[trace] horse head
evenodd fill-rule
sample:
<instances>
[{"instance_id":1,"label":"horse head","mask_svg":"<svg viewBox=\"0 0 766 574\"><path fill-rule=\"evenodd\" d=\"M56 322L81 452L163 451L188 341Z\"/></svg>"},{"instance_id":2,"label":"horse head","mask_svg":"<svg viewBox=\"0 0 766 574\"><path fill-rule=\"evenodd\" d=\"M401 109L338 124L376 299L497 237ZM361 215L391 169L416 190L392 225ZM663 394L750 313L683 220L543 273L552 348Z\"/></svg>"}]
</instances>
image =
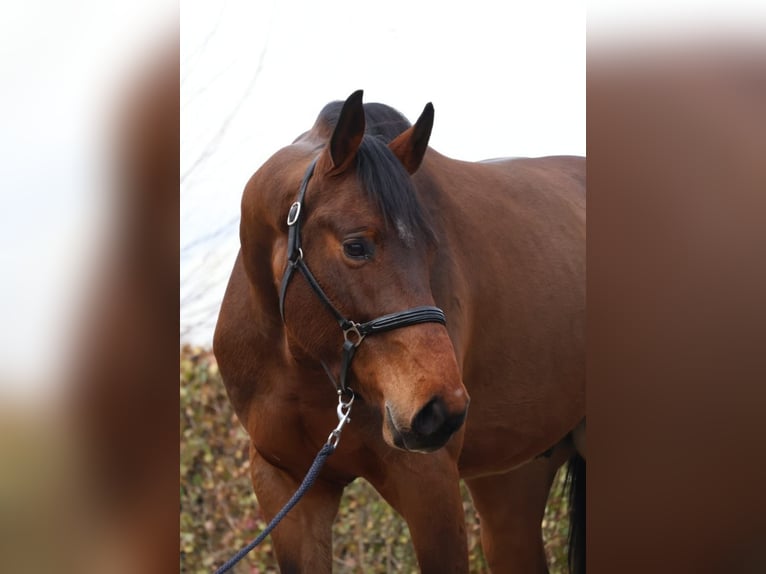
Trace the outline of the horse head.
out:
<instances>
[{"instance_id":1,"label":"horse head","mask_svg":"<svg viewBox=\"0 0 766 574\"><path fill-rule=\"evenodd\" d=\"M283 332L291 356L300 363L324 364L329 374L342 371L343 320L361 324L385 315L435 305L430 286L429 261L435 249L435 238L427 215L417 199L411 176L420 166L426 151L433 122L433 107L429 103L416 123L389 141L365 131L365 111L360 90L349 97L330 122L322 113L313 129L276 154L257 171L250 183L243 199L242 250L246 267L264 250L264 229L271 229L269 298L272 311L282 304ZM464 421L469 401L446 327L437 319L441 311L432 307L427 322L415 321L363 338L354 332L350 381L354 392L381 413L383 438L389 445L409 450L432 451L443 446ZM251 282L257 282L265 270L250 268ZM292 273L299 259L309 272ZM289 227L297 222L299 228L292 237Z\"/></svg>"}]
</instances>

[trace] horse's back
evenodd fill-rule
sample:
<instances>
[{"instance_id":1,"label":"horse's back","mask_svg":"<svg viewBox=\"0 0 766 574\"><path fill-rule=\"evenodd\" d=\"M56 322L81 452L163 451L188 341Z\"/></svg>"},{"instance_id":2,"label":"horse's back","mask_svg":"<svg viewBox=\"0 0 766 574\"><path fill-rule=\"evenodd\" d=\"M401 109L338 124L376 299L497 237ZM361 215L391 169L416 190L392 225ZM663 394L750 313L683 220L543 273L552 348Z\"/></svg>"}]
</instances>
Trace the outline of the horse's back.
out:
<instances>
[{"instance_id":1,"label":"horse's back","mask_svg":"<svg viewBox=\"0 0 766 574\"><path fill-rule=\"evenodd\" d=\"M474 226L485 228L488 232L517 244L536 243L519 252L519 257L557 258L556 253L566 249L570 259L584 259L586 166L584 157L572 156L550 156L538 158L514 158L473 164L476 171L472 176L482 183L465 212L466 218L475 213ZM488 208L493 210L494 217L488 218L481 215Z\"/></svg>"},{"instance_id":2,"label":"horse's back","mask_svg":"<svg viewBox=\"0 0 766 574\"><path fill-rule=\"evenodd\" d=\"M457 249L465 251L473 261L473 237L483 244L480 252L491 258L517 245L517 261L545 258L556 258L555 253L563 249L570 252L570 258L584 259L586 162L584 157L570 156L553 156L537 158L517 158L497 159L481 162L460 162L434 153L435 160L429 173L441 191L436 208L440 219L452 219L453 225L445 230L446 235L461 236ZM434 195L424 201L433 203Z\"/></svg>"},{"instance_id":3,"label":"horse's back","mask_svg":"<svg viewBox=\"0 0 766 574\"><path fill-rule=\"evenodd\" d=\"M586 158L579 156L548 156L536 158L523 158L519 157L491 159L476 163L480 166L498 170L506 173L510 184L522 182L536 183L538 192L542 189L549 188L564 194L571 194L584 198L586 181ZM540 187L542 183L544 187Z\"/></svg>"}]
</instances>

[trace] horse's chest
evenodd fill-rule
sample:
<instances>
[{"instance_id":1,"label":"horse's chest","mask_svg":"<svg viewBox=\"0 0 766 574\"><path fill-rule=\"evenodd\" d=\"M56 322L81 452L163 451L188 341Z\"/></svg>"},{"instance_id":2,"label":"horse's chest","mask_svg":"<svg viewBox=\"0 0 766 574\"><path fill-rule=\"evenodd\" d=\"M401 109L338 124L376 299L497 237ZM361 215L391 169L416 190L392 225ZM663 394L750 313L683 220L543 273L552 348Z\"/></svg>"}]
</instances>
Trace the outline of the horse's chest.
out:
<instances>
[{"instance_id":1,"label":"horse's chest","mask_svg":"<svg viewBox=\"0 0 766 574\"><path fill-rule=\"evenodd\" d=\"M336 422L334 418L334 410L330 408L322 409L306 404L297 397L273 396L256 401L252 408L248 423L248 430L255 447L262 456L274 464L285 468L295 465L303 466L306 455L313 456L323 443Z\"/></svg>"}]
</instances>

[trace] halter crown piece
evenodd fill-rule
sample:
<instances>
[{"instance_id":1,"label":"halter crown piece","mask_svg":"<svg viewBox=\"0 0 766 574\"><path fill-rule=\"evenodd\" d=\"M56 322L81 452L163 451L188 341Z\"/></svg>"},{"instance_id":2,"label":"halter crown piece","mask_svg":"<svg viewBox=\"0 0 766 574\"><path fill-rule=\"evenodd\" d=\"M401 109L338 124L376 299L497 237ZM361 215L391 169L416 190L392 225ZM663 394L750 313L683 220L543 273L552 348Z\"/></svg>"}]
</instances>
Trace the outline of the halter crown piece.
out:
<instances>
[{"instance_id":1,"label":"halter crown piece","mask_svg":"<svg viewBox=\"0 0 766 574\"><path fill-rule=\"evenodd\" d=\"M312 289L338 323L344 335L340 375L337 381L323 361L323 367L340 394L352 394L348 384L348 371L357 348L366 336L380 333L421 323L433 322L446 324L446 317L442 310L433 306L421 306L382 316L364 323L359 323L346 318L331 302L306 264L301 246L301 237L300 228L305 196L308 184L314 172L317 159L313 159L303 178L296 201L292 205L287 216L288 240L287 265L282 279L279 298L280 313L284 322L284 307L287 288L296 268L301 272Z\"/></svg>"}]
</instances>

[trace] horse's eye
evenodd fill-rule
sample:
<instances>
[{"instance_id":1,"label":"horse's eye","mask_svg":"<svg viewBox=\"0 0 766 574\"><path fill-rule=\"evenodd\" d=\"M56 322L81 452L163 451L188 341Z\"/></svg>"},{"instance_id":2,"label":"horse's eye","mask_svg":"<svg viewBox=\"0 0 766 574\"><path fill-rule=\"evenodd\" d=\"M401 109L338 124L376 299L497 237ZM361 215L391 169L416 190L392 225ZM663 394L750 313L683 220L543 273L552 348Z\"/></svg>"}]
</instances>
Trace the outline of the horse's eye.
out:
<instances>
[{"instance_id":1,"label":"horse's eye","mask_svg":"<svg viewBox=\"0 0 766 574\"><path fill-rule=\"evenodd\" d=\"M357 239L346 241L343 245L345 255L354 259L365 259L370 257L370 253L365 242Z\"/></svg>"}]
</instances>

